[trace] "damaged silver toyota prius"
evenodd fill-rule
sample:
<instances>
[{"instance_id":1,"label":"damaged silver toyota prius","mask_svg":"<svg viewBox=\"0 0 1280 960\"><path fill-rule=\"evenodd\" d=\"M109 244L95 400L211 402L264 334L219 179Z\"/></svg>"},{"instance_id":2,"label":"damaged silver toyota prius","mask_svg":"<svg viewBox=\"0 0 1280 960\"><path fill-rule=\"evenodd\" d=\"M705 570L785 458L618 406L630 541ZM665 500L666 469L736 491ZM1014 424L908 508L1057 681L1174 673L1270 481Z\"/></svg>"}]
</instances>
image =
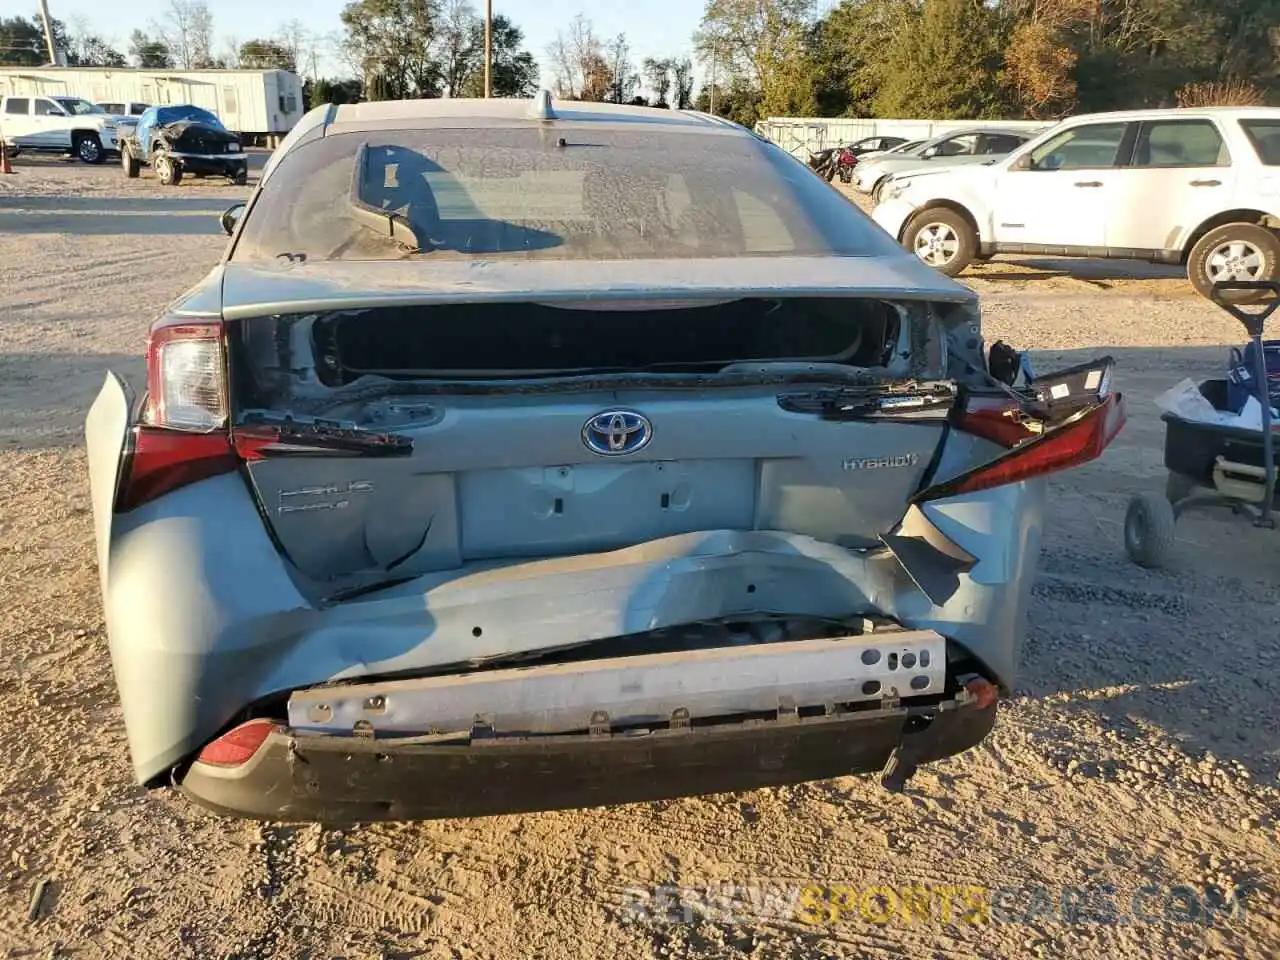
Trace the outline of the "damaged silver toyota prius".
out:
<instances>
[{"instance_id":1,"label":"damaged silver toyota prius","mask_svg":"<svg viewBox=\"0 0 1280 960\"><path fill-rule=\"evenodd\" d=\"M308 113L272 158L217 267L151 327L144 390L109 376L87 419L87 441L105 618L136 778L228 815L342 823L580 807L746 789L877 770L897 790L918 765L967 750L992 730L998 696L1012 685L1043 521L1046 475L1097 458L1125 420L1109 359L1040 377L1003 342L984 348L975 294L922 264L795 158L745 129L699 113L529 100L440 100L329 107Z\"/></svg>"}]
</instances>

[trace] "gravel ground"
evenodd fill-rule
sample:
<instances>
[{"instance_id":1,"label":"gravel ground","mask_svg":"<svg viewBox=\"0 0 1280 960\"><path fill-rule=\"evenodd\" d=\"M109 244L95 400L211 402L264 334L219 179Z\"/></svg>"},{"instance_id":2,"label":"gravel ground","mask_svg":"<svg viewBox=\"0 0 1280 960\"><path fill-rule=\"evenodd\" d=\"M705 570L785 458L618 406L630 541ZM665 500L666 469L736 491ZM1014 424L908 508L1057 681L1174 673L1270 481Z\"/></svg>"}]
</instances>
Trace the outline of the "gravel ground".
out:
<instances>
[{"instance_id":1,"label":"gravel ground","mask_svg":"<svg viewBox=\"0 0 1280 960\"><path fill-rule=\"evenodd\" d=\"M1190 516L1180 523L1176 571L1151 573L1128 564L1121 548L1121 520L1129 494L1162 488L1162 430L1152 396L1182 378L1221 370L1225 345L1242 339L1234 322L1192 294L1177 274L1145 267L1055 261L984 264L965 279L983 294L988 336L1031 348L1038 368L1109 352L1117 358L1131 422L1102 459L1056 482L1019 685L990 740L964 756L923 769L903 796L884 794L870 776L774 790L599 810L326 831L212 819L171 794L148 795L132 784L101 620L80 422L108 367L138 378L145 328L155 312L210 267L223 245L218 235L154 236L122 217L116 232L0 234L0 497L0 585L9 610L0 633L0 956L413 958L512 957L1015 957L1275 957L1280 951L1280 911L1276 911L1280 624L1277 536L1220 515ZM633 923L624 907L629 887L785 884L1015 886L984 924L942 914L881 922L873 901L815 926L784 910L693 917L690 923ZM173 196L155 183L55 162L26 164L0 188L10 195ZM1244 915L1190 918L1187 906L1209 886L1247 889ZM1088 923L1029 908L1034 887L1085 898ZM235 197L244 191L191 185L177 195ZM27 919L32 890L48 879L36 919ZM1147 884L1144 916L1130 916L1133 892ZM1122 921L1106 920L1105 884Z\"/></svg>"}]
</instances>

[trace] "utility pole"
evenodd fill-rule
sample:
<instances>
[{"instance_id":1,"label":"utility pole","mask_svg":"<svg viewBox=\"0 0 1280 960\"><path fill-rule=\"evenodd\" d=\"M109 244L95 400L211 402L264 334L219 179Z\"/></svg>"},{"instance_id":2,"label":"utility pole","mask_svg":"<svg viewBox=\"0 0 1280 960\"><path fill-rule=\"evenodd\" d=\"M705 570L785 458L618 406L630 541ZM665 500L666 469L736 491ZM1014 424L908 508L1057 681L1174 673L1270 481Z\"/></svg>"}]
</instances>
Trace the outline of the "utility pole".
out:
<instances>
[{"instance_id":1,"label":"utility pole","mask_svg":"<svg viewBox=\"0 0 1280 960\"><path fill-rule=\"evenodd\" d=\"M492 7L492 0L486 0L485 32L484 43L484 98L492 98L492 22L493 18Z\"/></svg>"},{"instance_id":2,"label":"utility pole","mask_svg":"<svg viewBox=\"0 0 1280 960\"><path fill-rule=\"evenodd\" d=\"M716 69L717 53L717 41L712 39L711 55L709 107L709 113L715 114Z\"/></svg>"},{"instance_id":3,"label":"utility pole","mask_svg":"<svg viewBox=\"0 0 1280 960\"><path fill-rule=\"evenodd\" d=\"M48 0L40 0L40 7L50 64L56 66L59 64L57 52L51 23L52 23L48 5Z\"/></svg>"}]
</instances>

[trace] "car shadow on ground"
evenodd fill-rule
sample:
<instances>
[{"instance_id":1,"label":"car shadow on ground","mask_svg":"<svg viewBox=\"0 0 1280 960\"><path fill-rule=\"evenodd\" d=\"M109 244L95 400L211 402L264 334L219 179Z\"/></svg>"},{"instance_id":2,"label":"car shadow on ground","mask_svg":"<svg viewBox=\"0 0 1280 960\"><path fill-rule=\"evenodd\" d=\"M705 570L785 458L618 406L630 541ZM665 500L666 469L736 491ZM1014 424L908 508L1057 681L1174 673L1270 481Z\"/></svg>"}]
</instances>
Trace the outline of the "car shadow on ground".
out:
<instances>
[{"instance_id":1,"label":"car shadow on ground","mask_svg":"<svg viewBox=\"0 0 1280 960\"><path fill-rule=\"evenodd\" d=\"M78 236L144 235L155 236L214 235L224 233L218 219L222 211L209 206L206 212L197 213L162 209L146 211L54 209L32 210L0 210L0 234L18 235L64 234Z\"/></svg>"},{"instance_id":2,"label":"car shadow on ground","mask_svg":"<svg viewBox=\"0 0 1280 960\"><path fill-rule=\"evenodd\" d=\"M1003 256L976 264L960 275L962 279L972 278L993 281L1013 280L1018 281L1044 280L1058 278L1071 278L1090 282L1124 280L1186 280L1185 268L1177 265L1155 264L1146 261Z\"/></svg>"},{"instance_id":3,"label":"car shadow on ground","mask_svg":"<svg viewBox=\"0 0 1280 960\"><path fill-rule=\"evenodd\" d=\"M0 215L9 212L21 212L24 216L53 213L75 215L145 214L166 215L177 213L208 214L220 213L238 201L231 197L191 195L135 196L54 196L11 194L0 194Z\"/></svg>"}]
</instances>

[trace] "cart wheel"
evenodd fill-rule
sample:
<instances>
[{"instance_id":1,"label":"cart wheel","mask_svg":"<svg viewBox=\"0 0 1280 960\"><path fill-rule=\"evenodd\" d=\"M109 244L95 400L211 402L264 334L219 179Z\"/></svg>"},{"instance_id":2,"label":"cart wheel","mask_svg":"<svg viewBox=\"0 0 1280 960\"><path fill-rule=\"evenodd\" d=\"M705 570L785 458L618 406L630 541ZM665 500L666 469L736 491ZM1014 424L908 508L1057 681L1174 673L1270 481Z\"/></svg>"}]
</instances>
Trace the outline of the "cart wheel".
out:
<instances>
[{"instance_id":1,"label":"cart wheel","mask_svg":"<svg viewBox=\"0 0 1280 960\"><path fill-rule=\"evenodd\" d=\"M1125 550L1132 561L1144 567L1159 568L1166 566L1172 553L1175 539L1175 515L1171 504L1163 497L1152 494L1141 494L1131 498L1127 510L1124 527Z\"/></svg>"}]
</instances>

